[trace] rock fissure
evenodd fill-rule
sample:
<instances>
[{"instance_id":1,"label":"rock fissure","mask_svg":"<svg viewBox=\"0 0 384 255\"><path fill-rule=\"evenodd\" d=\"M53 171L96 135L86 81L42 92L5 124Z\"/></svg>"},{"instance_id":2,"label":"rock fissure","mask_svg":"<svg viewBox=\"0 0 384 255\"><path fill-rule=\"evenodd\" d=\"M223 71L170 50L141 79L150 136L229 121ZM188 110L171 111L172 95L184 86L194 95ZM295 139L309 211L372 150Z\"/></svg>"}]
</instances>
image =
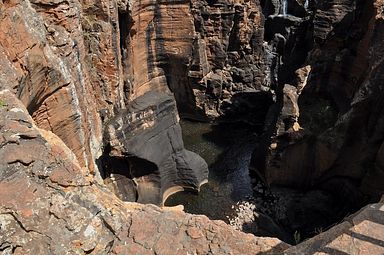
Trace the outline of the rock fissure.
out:
<instances>
[{"instance_id":1,"label":"rock fissure","mask_svg":"<svg viewBox=\"0 0 384 255\"><path fill-rule=\"evenodd\" d=\"M29 229L24 226L24 225L18 218L15 214L14 212L6 212L4 213L0 213L2 215L6 214L12 216L12 217L17 223L21 228L24 231L28 233L32 232L38 234L47 238L51 240L53 239L49 236L45 234L33 229Z\"/></svg>"}]
</instances>

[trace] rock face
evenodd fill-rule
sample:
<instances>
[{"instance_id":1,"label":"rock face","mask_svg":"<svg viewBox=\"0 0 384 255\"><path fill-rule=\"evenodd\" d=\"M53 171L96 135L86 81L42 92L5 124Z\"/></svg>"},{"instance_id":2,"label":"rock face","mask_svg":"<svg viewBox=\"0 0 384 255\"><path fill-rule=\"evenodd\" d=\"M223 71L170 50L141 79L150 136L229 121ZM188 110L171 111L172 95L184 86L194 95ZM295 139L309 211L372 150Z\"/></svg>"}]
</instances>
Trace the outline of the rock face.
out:
<instances>
[{"instance_id":1,"label":"rock face","mask_svg":"<svg viewBox=\"0 0 384 255\"><path fill-rule=\"evenodd\" d=\"M372 1L364 4L357 1L325 2L321 1L311 7L308 17L276 16L271 15L268 19L274 27L266 26L266 31L271 30L268 34L274 34L278 30L286 41L280 53L276 104L271 107L267 119L264 137L253 158L253 165L262 173L269 184L308 189L315 187L332 192L343 200L354 201L359 205L364 195L376 200L383 194L383 170L381 166L381 149L384 139L382 132L382 96L382 38L381 34L382 26L381 1ZM296 58L295 63L301 63L296 60L302 58L302 66L309 65L310 69L299 69L295 72L286 67L287 57L293 54ZM298 48L289 46L289 41L301 38L313 47L294 52ZM306 30L299 29L304 23L303 19L314 25ZM334 186L343 186L344 191L335 191ZM276 23L273 19L283 20Z\"/></svg>"},{"instance_id":2,"label":"rock face","mask_svg":"<svg viewBox=\"0 0 384 255\"><path fill-rule=\"evenodd\" d=\"M241 234L218 222L212 222L204 217L160 210L156 207L122 202L131 201L161 205L170 194L183 189L198 190L208 177L207 164L197 155L184 149L179 122L179 116L203 120L243 120L259 125L260 141L253 156L252 167L268 185L310 190L291 205L294 223L297 214L305 220L316 214L306 210L315 200L317 213L329 216L323 210L330 199L335 202L333 207L340 215L369 201L378 200L384 191L383 41L383 4L381 0L363 2L355 0L308 1L284 0L280 1L212 0L169 1L157 0L129 1L115 0L91 1L65 0L0 0L0 192L0 250L9 253L29 254L64 253L178 254L183 253L250 254L280 252L288 246L274 239L263 239Z\"/></svg>"},{"instance_id":3,"label":"rock face","mask_svg":"<svg viewBox=\"0 0 384 255\"><path fill-rule=\"evenodd\" d=\"M133 2L120 16L125 18L120 21L122 54L123 58L125 92L132 98L142 95L146 92L148 87L164 90L167 86L174 93L178 106L179 111L182 116L201 120L214 119L230 114L234 111L247 115L249 99L244 98L244 94L256 94L263 90L269 90L269 83L265 78L267 71L263 46L263 20L259 4L255 1L157 1L149 0L145 2Z\"/></svg>"},{"instance_id":4,"label":"rock face","mask_svg":"<svg viewBox=\"0 0 384 255\"><path fill-rule=\"evenodd\" d=\"M149 92L132 101L128 108L111 119L106 128L105 140L107 141L107 149L109 152L106 158L107 162L106 172L110 170L108 174L112 175L116 173L124 174L129 173L129 177L134 180L137 186L138 196L137 201L145 203L162 204L170 194L185 188L198 190L201 184L208 181L207 164L195 153L185 150L182 141L176 106L172 96L162 93ZM116 165L125 157L131 164L125 164Z\"/></svg>"},{"instance_id":5,"label":"rock face","mask_svg":"<svg viewBox=\"0 0 384 255\"><path fill-rule=\"evenodd\" d=\"M131 191L136 189L129 174L105 165L109 141L104 136L107 123L115 121L135 102L144 100L149 92L174 96L178 110L182 116L198 119L246 120L262 125L268 107L272 102L268 62L263 43L263 17L259 3L255 1L153 1L104 1L95 3L91 1L76 1L25 0L1 2L0 69L0 87L12 90L20 98L39 127L57 134L75 154L81 166L90 170L100 182L103 178L117 190L107 173L119 172L121 180L129 184ZM177 154L172 163L184 168L176 177L161 173L162 178L171 178L156 183L190 183L186 187L197 187L207 176L207 170L199 157L183 150L177 120L174 128L168 132L172 137L161 136L164 143L169 143L172 138L189 162L182 167ZM133 154L121 161L133 164ZM138 196L131 193L126 198L131 200ZM153 106L160 105L161 101L152 100ZM154 150L161 143L149 145ZM177 115L176 110L171 110L169 115ZM167 184L161 190L166 190L171 186ZM158 167L161 171L170 167ZM163 191L155 196L162 197ZM129 122L122 126L132 126Z\"/></svg>"},{"instance_id":6,"label":"rock face","mask_svg":"<svg viewBox=\"0 0 384 255\"><path fill-rule=\"evenodd\" d=\"M165 27L163 32L153 26L174 25L166 21L164 25L153 18L160 18L160 14L153 11L172 11L168 9L160 10L155 2L145 4L110 1L100 3L69 1L31 1L1 2L0 69L0 89L8 88L21 99L39 128L53 132L73 151L80 165L90 171L99 182L103 176L109 184L109 173L119 172L126 183L131 183L129 191L116 190L117 193L125 193L127 200L137 199L136 191L129 173L104 165L109 142L104 136L107 123L114 121L128 111L134 116L139 114L143 107L161 107L164 102L169 106L165 112L156 111L151 118L160 119L164 126L172 126L165 135L161 135L151 144L145 141L148 150L154 150L163 144L173 144L176 150L163 153L169 158L167 162L163 159L154 163L170 166L157 166L160 172L155 185L161 190L155 196L160 198L146 200L142 197L140 201L161 204L164 191L168 190L172 187L171 183L195 189L207 178L207 168L200 157L184 150L173 96L170 91L170 84L167 78L166 58L173 51L181 55L191 56L191 39L194 35L190 33L191 22L179 22L186 28L175 38L166 31L173 31L172 27ZM180 17L191 16L188 4L174 4L174 12ZM130 105L145 101L147 92L156 93L161 97L151 96L151 104L133 109ZM149 169L135 169L137 176L143 177L141 183L152 178L145 176ZM124 168L128 169L128 164L135 164L130 155L127 159L125 154L119 156L124 162ZM136 141L135 147L128 150L139 150L140 142ZM162 131L160 126L153 131L153 136ZM172 45L176 39L180 37L180 45ZM122 123L123 126L133 127L132 123ZM128 116L119 120L129 121ZM166 17L173 19L171 14ZM142 52L144 45L147 50ZM135 109L139 112L131 112Z\"/></svg>"},{"instance_id":7,"label":"rock face","mask_svg":"<svg viewBox=\"0 0 384 255\"><path fill-rule=\"evenodd\" d=\"M271 53L270 68L271 85L276 94L275 103L269 108L260 141L252 157L251 167L271 188L287 188L301 192L287 203L285 224L291 231L300 230L303 235L313 235L315 228L332 224L369 202L377 202L383 193L384 182L382 164L383 131L382 54L383 39L382 34L382 1L361 2L357 1L309 1L304 13L297 7L306 3L288 1L288 14L282 15L278 1L265 1L261 6L266 17L265 30L265 38L268 42L268 49ZM321 220L317 220L313 215L321 215Z\"/></svg>"},{"instance_id":8,"label":"rock face","mask_svg":"<svg viewBox=\"0 0 384 255\"><path fill-rule=\"evenodd\" d=\"M274 238L259 238L236 231L221 221L210 221L206 216L195 216L179 211L161 209L155 206L123 202L102 185L96 183L80 164L69 148L53 133L38 128L22 103L10 91L0 90L1 103L0 110L0 187L0 249L3 254L163 254L264 254L279 254L289 246Z\"/></svg>"},{"instance_id":9,"label":"rock face","mask_svg":"<svg viewBox=\"0 0 384 255\"><path fill-rule=\"evenodd\" d=\"M192 90L197 110L202 111L205 116L213 118L228 114L227 110L242 112L248 110L243 101L244 92L251 93L256 93L263 90L268 90L269 84L265 78L267 70L263 45L263 18L258 1L228 1L224 0L212 1L197 1L193 0L191 5L195 32L192 57L189 61L190 65L188 72L189 85ZM186 113L190 113L187 108ZM178 99L178 93L175 98Z\"/></svg>"},{"instance_id":10,"label":"rock face","mask_svg":"<svg viewBox=\"0 0 384 255\"><path fill-rule=\"evenodd\" d=\"M0 190L2 195L0 199L0 247L3 254L61 254L65 253L82 254L247 254L308 254L318 252L352 254L358 251L371 254L383 254L383 202L366 207L343 223L293 248L275 238L263 238L239 232L220 221L210 221L207 217L190 215L180 211L171 209L161 209L155 206L123 202L102 185L93 181L93 177L81 167L75 156L67 146L53 133L38 128L24 106L10 91L0 90L0 111L0 158Z\"/></svg>"},{"instance_id":11,"label":"rock face","mask_svg":"<svg viewBox=\"0 0 384 255\"><path fill-rule=\"evenodd\" d=\"M0 65L1 79L1 88L10 88L21 99L39 127L53 132L63 139L63 140L76 155L81 165L94 171L95 167L94 161L96 155L100 153L101 123L97 116L97 108L87 111L86 107L95 103L95 94L91 93L91 84L84 65L86 52L80 23L81 7L80 2L60 2L22 1L10 2L6 1L1 3L1 23L2 31L0 41L1 61Z\"/></svg>"}]
</instances>

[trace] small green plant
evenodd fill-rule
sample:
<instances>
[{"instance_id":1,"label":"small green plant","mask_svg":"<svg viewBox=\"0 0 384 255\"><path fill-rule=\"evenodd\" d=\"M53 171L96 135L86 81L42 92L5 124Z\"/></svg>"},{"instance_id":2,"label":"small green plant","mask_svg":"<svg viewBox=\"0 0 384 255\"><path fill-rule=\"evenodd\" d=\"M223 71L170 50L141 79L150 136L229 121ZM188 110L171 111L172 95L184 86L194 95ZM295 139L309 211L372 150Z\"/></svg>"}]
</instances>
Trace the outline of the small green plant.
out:
<instances>
[{"instance_id":1,"label":"small green plant","mask_svg":"<svg viewBox=\"0 0 384 255\"><path fill-rule=\"evenodd\" d=\"M296 244L300 243L301 239L301 237L300 232L296 230L294 233L294 239Z\"/></svg>"},{"instance_id":2,"label":"small green plant","mask_svg":"<svg viewBox=\"0 0 384 255\"><path fill-rule=\"evenodd\" d=\"M0 108L5 107L3 106L7 106L6 105L4 101L0 99Z\"/></svg>"}]
</instances>

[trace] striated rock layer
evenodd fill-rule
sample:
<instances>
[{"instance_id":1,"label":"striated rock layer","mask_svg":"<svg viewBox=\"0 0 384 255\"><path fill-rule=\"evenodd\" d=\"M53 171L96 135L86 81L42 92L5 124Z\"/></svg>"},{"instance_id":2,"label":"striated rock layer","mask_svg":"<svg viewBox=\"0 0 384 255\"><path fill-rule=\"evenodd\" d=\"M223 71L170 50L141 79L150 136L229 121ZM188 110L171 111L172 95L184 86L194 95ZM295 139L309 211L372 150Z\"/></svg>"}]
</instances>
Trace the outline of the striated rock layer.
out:
<instances>
[{"instance_id":1,"label":"striated rock layer","mask_svg":"<svg viewBox=\"0 0 384 255\"><path fill-rule=\"evenodd\" d=\"M135 193L139 187L134 183L128 166L123 174L120 166L112 170L108 158L110 141L104 137L107 123L115 121L135 102L144 101L149 92L170 95L177 103L178 112L183 116L203 120L213 119L244 120L262 125L267 109L272 102L268 62L263 43L263 17L259 3L255 1L157 1L153 0L137 1L118 1L112 0L98 1L7 0L0 2L0 89L8 88L20 98L39 127L57 134L75 154L81 166L86 168L99 180L105 179L115 191L118 186L110 174L119 172L119 178L130 186L126 199L138 199ZM164 152L174 161L169 163L178 165L171 175L167 172L170 167L158 166L166 162L153 162L160 171L156 177L159 193L152 196L160 198L171 185L197 188L207 177L207 169L198 157L184 150L176 121L173 128L169 129L170 137L161 135L162 143L168 143L173 139L184 155L180 157L177 152ZM126 166L137 164L135 157L144 162L149 160L134 154L119 156ZM150 144L143 140L149 150L157 150L160 143L154 141ZM142 165L141 173L134 176L142 176L153 171ZM184 157L189 158L183 167L179 160ZM152 100L154 106L162 104L160 100ZM169 112L170 116L178 115L175 109ZM122 126L133 126L130 122ZM128 121L129 117L119 120Z\"/></svg>"},{"instance_id":2,"label":"striated rock layer","mask_svg":"<svg viewBox=\"0 0 384 255\"><path fill-rule=\"evenodd\" d=\"M239 119L258 111L249 106L250 101L246 96L269 90L269 82L265 78L268 71L265 62L265 56L263 45L263 18L258 1L164 1L146 0L145 2L139 1L134 1L120 14L121 40L124 74L125 93L134 98L144 94L150 85L152 89L163 90L168 86L175 96L180 114L186 117L203 120L214 119L229 115L232 119ZM234 112L241 113L241 116L236 116Z\"/></svg>"},{"instance_id":3,"label":"striated rock layer","mask_svg":"<svg viewBox=\"0 0 384 255\"><path fill-rule=\"evenodd\" d=\"M382 1L364 2L355 0L323 1L287 1L287 11L276 1L259 1L231 0L205 1L201 0L179 1L146 0L142 1L14 0L0 0L0 119L0 189L1 251L25 254L76 252L149 254L194 253L241 254L280 251L287 246L274 239L262 239L240 234L219 223L177 212L164 212L156 207L125 203L121 200L161 205L171 193L184 189L198 190L208 177L207 165L199 156L184 149L178 115L203 120L245 120L264 127L258 147L253 156L253 167L268 184L318 190L298 201L319 201L313 198L324 198L324 191L346 204L334 203L340 217L348 206L354 208L369 200L377 200L383 193L384 166L383 101L383 28ZM291 214L304 218L313 216L305 206L292 206ZM174 240L176 248L169 251L169 240ZM320 201L315 207L324 216Z\"/></svg>"},{"instance_id":4,"label":"striated rock layer","mask_svg":"<svg viewBox=\"0 0 384 255\"><path fill-rule=\"evenodd\" d=\"M2 29L0 37L0 89L8 88L19 97L26 107L39 128L53 132L72 150L81 166L90 171L98 181L102 181L101 177L116 187L110 180L110 173L119 172L127 184L132 182L132 177L143 177L140 183L155 182L156 189L152 189L151 199L138 198L135 194L141 185L132 186L126 199L160 204L165 191L174 187L186 187L196 189L207 179L207 168L200 157L184 150L173 96L170 90L166 73L164 53L167 57L172 50L178 55L191 56L191 42L188 38L193 36L190 29L191 23L179 23L187 26L179 31L181 36L175 37L161 28L160 12L170 11L167 4L162 5L168 9L161 9L155 1L149 3L105 1L101 3L72 1L25 1L3 1L0 6L0 25ZM156 151L163 144L176 144L175 149L171 146L167 152L164 147L164 153L168 158L168 162L164 159L156 161L158 171L155 178L151 178L152 170L145 165L139 165L134 176L130 175L133 156L142 161L149 160L133 154L119 156L124 162L124 171L119 167L111 169L112 165L106 165L110 141L104 137L107 123L115 121L121 116L128 112L134 116L140 114L141 106L136 109L129 106L146 101L148 92L167 95L167 104L173 105L173 109L154 112L152 118L166 120L161 122L163 126L155 127L152 134L163 132L162 128L169 128L165 135L160 135L157 140L147 141L145 136L137 137L136 147L128 150L138 150L143 143L149 151ZM174 8L175 15L180 17L191 16L188 5L175 3ZM164 104L163 97L152 96L151 105L146 104L149 108ZM128 122L121 125L131 127L127 132L131 132L134 128L128 116L119 120ZM125 136L119 136L120 143L124 143ZM172 42L181 41L180 46ZM173 17L167 14L167 18Z\"/></svg>"},{"instance_id":5,"label":"striated rock layer","mask_svg":"<svg viewBox=\"0 0 384 255\"><path fill-rule=\"evenodd\" d=\"M108 156L104 159L108 161L106 171L110 171L110 175L129 173L129 177L132 178L137 187L137 201L146 203L163 204L167 197L173 193L188 188L193 190L199 190L200 185L207 182L207 163L195 153L185 150L182 141L176 106L172 96L162 93L149 92L132 101L128 108L112 118L108 123L104 138L107 142ZM119 160L126 158L131 164L118 164Z\"/></svg>"}]
</instances>

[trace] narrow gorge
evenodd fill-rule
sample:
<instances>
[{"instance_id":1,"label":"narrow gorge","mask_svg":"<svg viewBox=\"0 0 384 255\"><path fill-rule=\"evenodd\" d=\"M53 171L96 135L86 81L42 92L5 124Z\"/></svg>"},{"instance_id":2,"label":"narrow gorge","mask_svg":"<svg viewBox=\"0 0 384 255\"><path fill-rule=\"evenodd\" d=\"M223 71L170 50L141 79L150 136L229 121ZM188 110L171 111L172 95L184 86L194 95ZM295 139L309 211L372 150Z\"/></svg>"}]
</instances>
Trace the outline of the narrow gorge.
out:
<instances>
[{"instance_id":1,"label":"narrow gorge","mask_svg":"<svg viewBox=\"0 0 384 255\"><path fill-rule=\"evenodd\" d=\"M361 254L384 254L384 26L384 2L376 0L83 0L0 0L0 254Z\"/></svg>"}]
</instances>

